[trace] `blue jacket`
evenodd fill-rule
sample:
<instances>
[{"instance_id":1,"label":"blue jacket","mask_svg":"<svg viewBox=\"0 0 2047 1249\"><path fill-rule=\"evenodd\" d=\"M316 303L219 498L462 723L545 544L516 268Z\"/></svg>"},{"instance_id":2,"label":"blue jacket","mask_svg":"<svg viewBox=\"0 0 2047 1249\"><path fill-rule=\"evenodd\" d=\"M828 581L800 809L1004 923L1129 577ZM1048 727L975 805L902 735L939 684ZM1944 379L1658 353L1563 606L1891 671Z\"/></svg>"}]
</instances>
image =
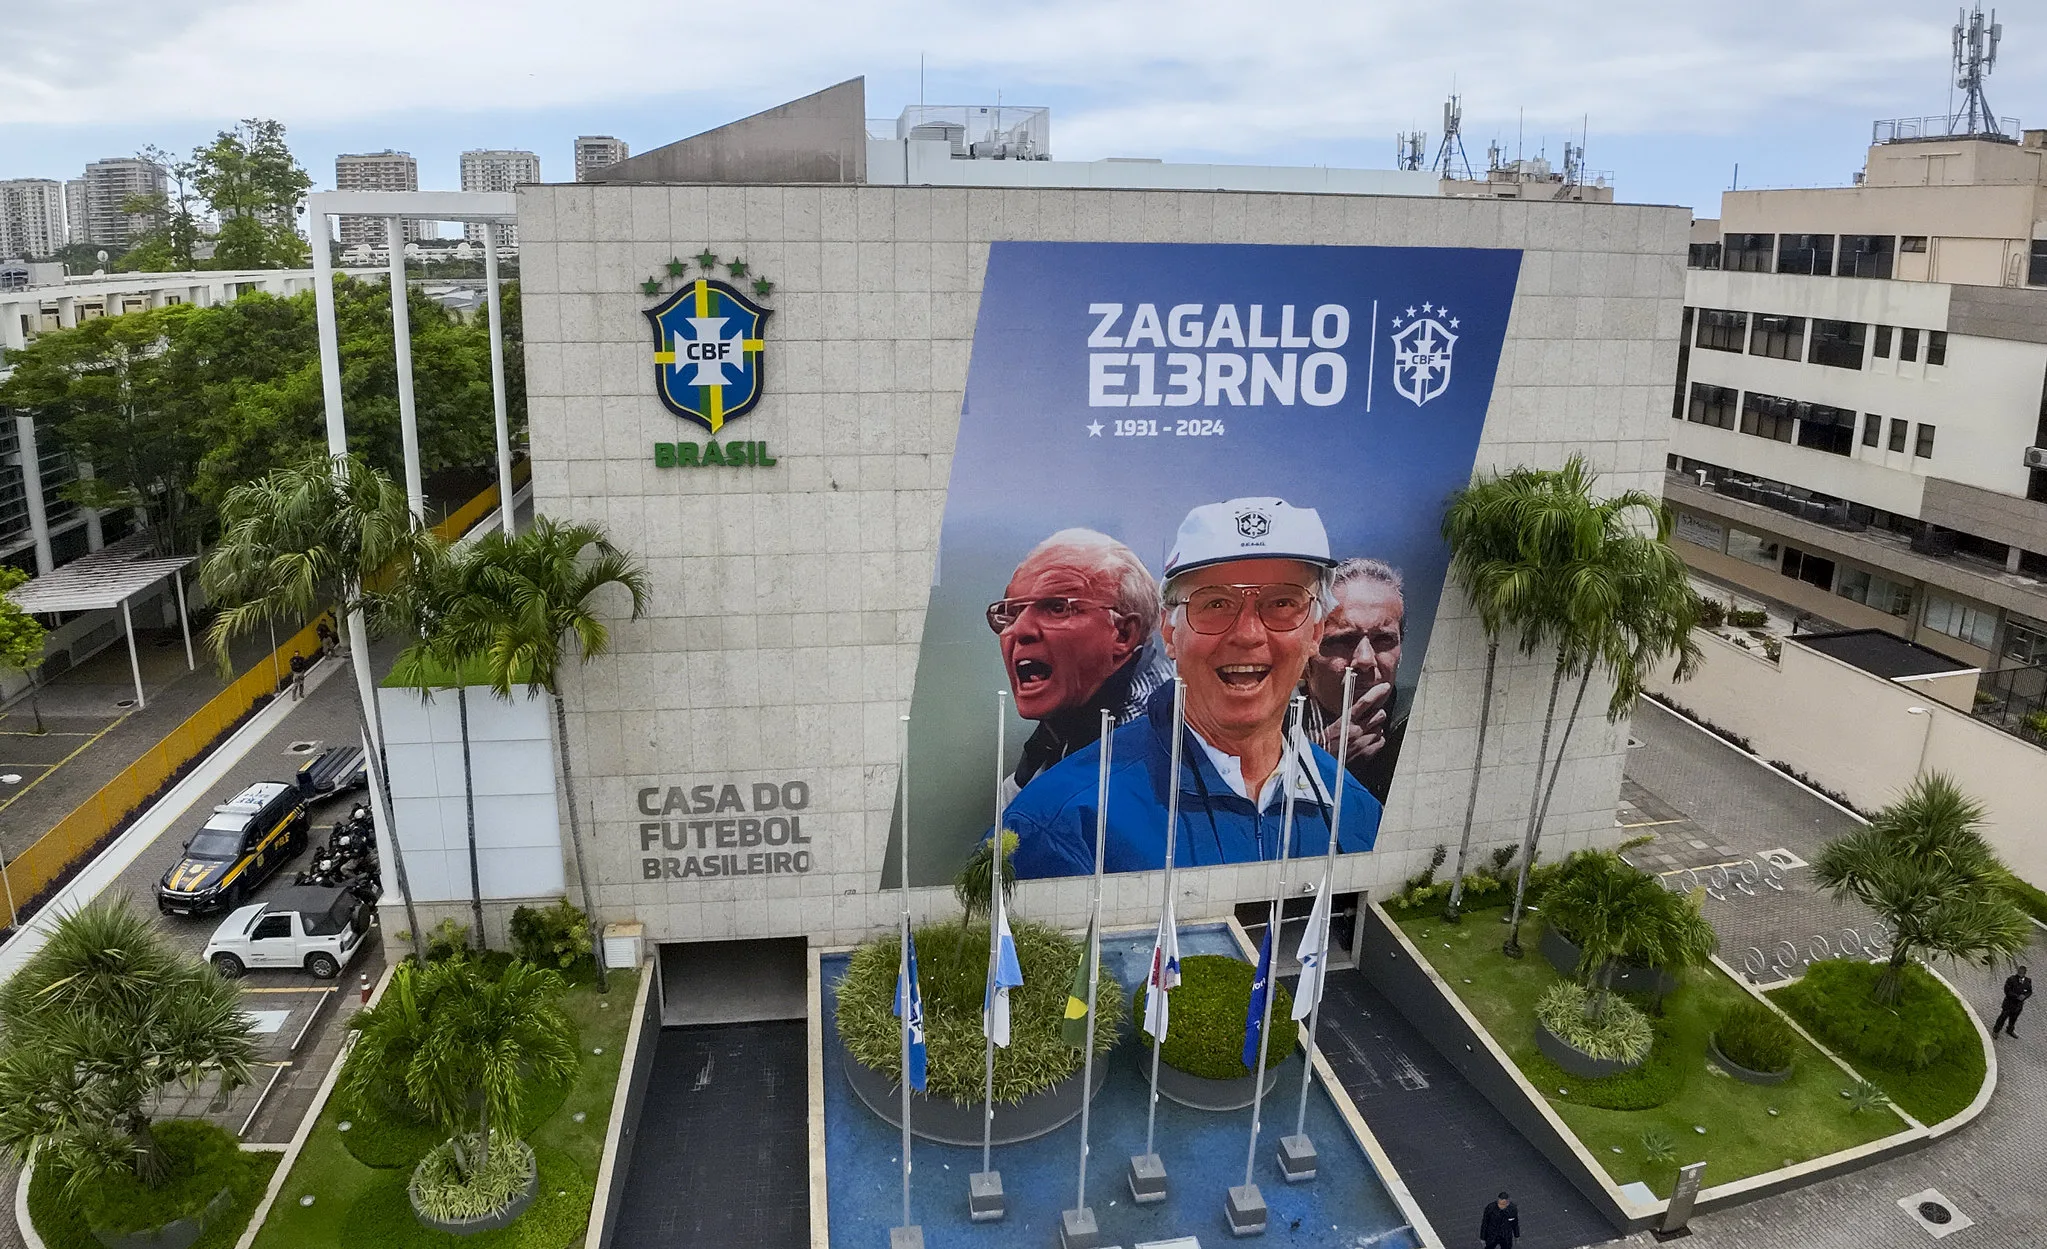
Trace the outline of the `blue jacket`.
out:
<instances>
[{"instance_id":1,"label":"blue jacket","mask_svg":"<svg viewBox=\"0 0 2047 1249\"><path fill-rule=\"evenodd\" d=\"M1114 731L1105 862L1107 872L1155 870L1164 866L1173 687L1167 685L1151 696L1144 713ZM1093 873L1100 745L1097 740L1036 776L1005 809L1004 826L1019 837L1013 861L1018 878L1089 875ZM1187 730L1182 750L1181 793L1174 865L1187 867L1277 859L1285 799L1277 788L1263 813L1226 783L1191 730ZM1319 791L1312 797L1296 796L1293 856L1310 858L1327 852L1331 786L1339 776L1344 786L1340 852L1368 851L1374 846L1382 805L1321 748L1310 746Z\"/></svg>"}]
</instances>

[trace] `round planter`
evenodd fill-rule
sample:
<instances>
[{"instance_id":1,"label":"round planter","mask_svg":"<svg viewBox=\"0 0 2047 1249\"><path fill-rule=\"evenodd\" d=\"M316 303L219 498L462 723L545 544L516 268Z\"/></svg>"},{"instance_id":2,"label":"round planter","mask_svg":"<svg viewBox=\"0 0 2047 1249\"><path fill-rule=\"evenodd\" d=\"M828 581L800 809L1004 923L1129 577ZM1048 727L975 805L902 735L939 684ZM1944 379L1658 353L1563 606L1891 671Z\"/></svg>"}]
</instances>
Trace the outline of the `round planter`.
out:
<instances>
[{"instance_id":1,"label":"round planter","mask_svg":"<svg viewBox=\"0 0 2047 1249\"><path fill-rule=\"evenodd\" d=\"M1535 1024L1538 1047L1546 1057L1570 1074L1589 1079L1597 1079L1624 1073L1640 1067L1646 1059L1629 1062L1602 1059L1591 1056L1559 1037L1538 1019Z\"/></svg>"},{"instance_id":2,"label":"round planter","mask_svg":"<svg viewBox=\"0 0 2047 1249\"><path fill-rule=\"evenodd\" d=\"M1180 1071L1163 1062L1158 1067L1158 1091L1162 1096L1189 1108L1210 1111L1231 1111L1251 1106L1255 1095L1254 1077L1249 1075L1231 1079L1217 1079L1198 1076ZM1265 1072L1265 1094L1270 1095L1279 1078L1279 1066L1268 1066ZM1148 1048L1144 1052L1145 1072L1149 1075L1150 1054Z\"/></svg>"},{"instance_id":3,"label":"round planter","mask_svg":"<svg viewBox=\"0 0 2047 1249\"><path fill-rule=\"evenodd\" d=\"M1667 994L1679 987L1677 978L1662 970L1621 962L1615 968L1612 987L1615 991ZM1551 964L1563 975L1570 976L1576 973L1583 956L1581 948L1551 925L1545 924L1539 942L1540 949Z\"/></svg>"},{"instance_id":4,"label":"round planter","mask_svg":"<svg viewBox=\"0 0 2047 1249\"><path fill-rule=\"evenodd\" d=\"M1029 1095L1015 1105L995 1103L990 1140L995 1144L1009 1144L1029 1140L1056 1130L1080 1114L1082 1073L1076 1072L1052 1086ZM947 1098L911 1092L911 1129L914 1136L947 1144L977 1146L982 1143L984 1104L978 1101L964 1106ZM894 1077L857 1061L848 1052L842 1064L850 1086L864 1105L891 1126L901 1126L902 1104L901 1089ZM1109 1073L1107 1056L1098 1054L1093 1065L1092 1095L1099 1092Z\"/></svg>"},{"instance_id":5,"label":"round planter","mask_svg":"<svg viewBox=\"0 0 2047 1249\"><path fill-rule=\"evenodd\" d=\"M1793 1075L1793 1068L1788 1066L1777 1072L1759 1072L1737 1064L1727 1057L1717 1045L1717 1034L1709 1036L1708 1052L1713 1061L1729 1075L1740 1081L1755 1085L1777 1085L1785 1082Z\"/></svg>"},{"instance_id":6,"label":"round planter","mask_svg":"<svg viewBox=\"0 0 2047 1249\"><path fill-rule=\"evenodd\" d=\"M95 1230L91 1233L98 1242L110 1249L187 1249L198 1240L210 1224L222 1217L233 1203L233 1192L224 1187L198 1215L174 1220L156 1228L124 1233Z\"/></svg>"},{"instance_id":7,"label":"round planter","mask_svg":"<svg viewBox=\"0 0 2047 1249\"><path fill-rule=\"evenodd\" d=\"M507 1226L525 1212L535 1199L538 1186L538 1167L529 1145L519 1141L520 1147L525 1150L529 1164L528 1178L523 1188L506 1207L488 1214L469 1219L443 1220L421 1211L411 1184L407 1186L408 1197L417 1220L422 1226L458 1236L475 1235Z\"/></svg>"}]
</instances>

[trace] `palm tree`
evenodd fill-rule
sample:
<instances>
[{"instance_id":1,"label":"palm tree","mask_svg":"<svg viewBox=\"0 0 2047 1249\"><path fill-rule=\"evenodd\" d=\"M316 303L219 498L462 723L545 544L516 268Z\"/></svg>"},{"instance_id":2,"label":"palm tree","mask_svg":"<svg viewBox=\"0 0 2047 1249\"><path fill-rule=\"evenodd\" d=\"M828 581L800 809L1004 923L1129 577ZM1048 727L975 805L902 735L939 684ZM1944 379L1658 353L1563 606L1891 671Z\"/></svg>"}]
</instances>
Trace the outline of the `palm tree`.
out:
<instances>
[{"instance_id":1,"label":"palm tree","mask_svg":"<svg viewBox=\"0 0 2047 1249\"><path fill-rule=\"evenodd\" d=\"M380 709L376 701L369 646L371 616L380 627L386 616L369 586L395 564L401 568L430 555L431 536L409 512L404 491L386 475L353 456L315 456L230 490L221 503L222 535L202 566L200 580L210 600L221 607L206 636L224 670L231 662L229 646L238 637L281 624L291 627L330 608L347 619L356 680L358 716L380 822L389 836L415 957L424 959L423 937L390 802Z\"/></svg>"},{"instance_id":2,"label":"palm tree","mask_svg":"<svg viewBox=\"0 0 2047 1249\"><path fill-rule=\"evenodd\" d=\"M598 527L537 517L532 526L512 539L494 531L480 540L464 564L463 592L450 607L447 644L457 653L483 656L488 681L499 696L508 698L515 683L551 696L560 775L570 822L570 839L586 915L596 928L594 900L580 836L579 812L574 792L565 706L560 687L573 646L584 663L608 650L610 632L594 601L606 586L619 586L630 593L632 620L645 615L648 580L636 558L615 548ZM599 990L608 990L601 934L592 946Z\"/></svg>"},{"instance_id":3,"label":"palm tree","mask_svg":"<svg viewBox=\"0 0 2047 1249\"><path fill-rule=\"evenodd\" d=\"M1717 935L1701 914L1696 900L1668 892L1656 878L1637 870L1610 851L1573 855L1568 867L1545 896L1544 913L1547 921L1573 940L1582 951L1577 973L1593 992L1587 1008L1594 1017L1603 1017L1612 996L1612 980L1621 962L1628 961L1674 973L1704 963L1717 947Z\"/></svg>"},{"instance_id":4,"label":"palm tree","mask_svg":"<svg viewBox=\"0 0 2047 1249\"><path fill-rule=\"evenodd\" d=\"M239 992L205 964L175 949L151 920L130 910L125 900L100 899L60 920L47 942L0 989L0 1143L20 1161L39 1148L70 1172L74 1194L108 1177L131 1174L152 1187L170 1178L152 1129L151 1110L164 1089L175 1082L196 1088L206 1075L217 1073L223 1093L249 1083L255 1050Z\"/></svg>"},{"instance_id":5,"label":"palm tree","mask_svg":"<svg viewBox=\"0 0 2047 1249\"><path fill-rule=\"evenodd\" d=\"M343 1077L345 1089L358 1099L380 1096L394 1080L411 1106L449 1134L458 1170L471 1176L488 1164L494 1125L507 1135L518 1132L526 1085L565 1081L579 1069L574 1028L559 1004L564 985L559 973L516 960L494 978L472 959L452 958L429 964L401 964L378 1005L359 1012L350 1025L359 1035ZM478 1143L472 1159L464 1139Z\"/></svg>"},{"instance_id":6,"label":"palm tree","mask_svg":"<svg viewBox=\"0 0 2047 1249\"><path fill-rule=\"evenodd\" d=\"M2009 873L1981 834L1986 808L1963 792L1950 776L1936 772L1918 778L1897 801L1877 812L1867 826L1828 842L1813 863L1815 879L1838 900L1853 898L1878 913L1893 933L1890 958L1873 988L1873 997L1886 1004L1897 1001L1906 964L1922 953L1941 954L1986 965L2016 957L2030 941L2033 927L2008 892Z\"/></svg>"}]
</instances>

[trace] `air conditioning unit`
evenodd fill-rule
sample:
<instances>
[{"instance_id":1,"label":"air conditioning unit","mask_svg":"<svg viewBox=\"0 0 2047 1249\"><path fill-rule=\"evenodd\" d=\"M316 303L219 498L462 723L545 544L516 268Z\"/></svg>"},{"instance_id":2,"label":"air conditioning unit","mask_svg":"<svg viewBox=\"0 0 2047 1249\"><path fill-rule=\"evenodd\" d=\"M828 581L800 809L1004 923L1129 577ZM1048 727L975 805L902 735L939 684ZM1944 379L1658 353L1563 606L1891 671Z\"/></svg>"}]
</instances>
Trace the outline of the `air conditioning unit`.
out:
<instances>
[{"instance_id":1,"label":"air conditioning unit","mask_svg":"<svg viewBox=\"0 0 2047 1249\"><path fill-rule=\"evenodd\" d=\"M2047 447L2029 447L2024 450L2024 466L2029 469L2047 469Z\"/></svg>"}]
</instances>

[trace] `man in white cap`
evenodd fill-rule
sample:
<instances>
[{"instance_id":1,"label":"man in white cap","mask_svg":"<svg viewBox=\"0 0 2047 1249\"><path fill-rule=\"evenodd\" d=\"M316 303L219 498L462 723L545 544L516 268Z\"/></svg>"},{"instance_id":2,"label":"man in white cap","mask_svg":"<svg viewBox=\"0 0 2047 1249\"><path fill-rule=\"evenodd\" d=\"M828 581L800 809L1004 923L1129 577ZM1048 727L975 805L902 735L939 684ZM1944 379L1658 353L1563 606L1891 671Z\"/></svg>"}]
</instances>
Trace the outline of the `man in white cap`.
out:
<instances>
[{"instance_id":1,"label":"man in white cap","mask_svg":"<svg viewBox=\"0 0 2047 1249\"><path fill-rule=\"evenodd\" d=\"M1290 702L1321 639L1328 603L1329 542L1317 512L1273 498L1246 498L1197 507L1183 520L1165 567L1165 646L1187 688L1181 775L1171 778L1172 688L1164 686L1147 701L1145 712L1116 731L1110 783L1106 868L1114 872L1163 867L1168 784L1181 788L1175 866L1198 866L1322 854L1328 845L1335 785L1345 786L1339 850L1369 850L1375 841L1381 805L1327 753L1286 725ZM1016 871L1023 878L1092 873L1099 743L1072 754L1027 785L1005 812L1004 826L1017 834ZM1290 850L1279 844L1286 784L1295 794L1295 840Z\"/></svg>"}]
</instances>

